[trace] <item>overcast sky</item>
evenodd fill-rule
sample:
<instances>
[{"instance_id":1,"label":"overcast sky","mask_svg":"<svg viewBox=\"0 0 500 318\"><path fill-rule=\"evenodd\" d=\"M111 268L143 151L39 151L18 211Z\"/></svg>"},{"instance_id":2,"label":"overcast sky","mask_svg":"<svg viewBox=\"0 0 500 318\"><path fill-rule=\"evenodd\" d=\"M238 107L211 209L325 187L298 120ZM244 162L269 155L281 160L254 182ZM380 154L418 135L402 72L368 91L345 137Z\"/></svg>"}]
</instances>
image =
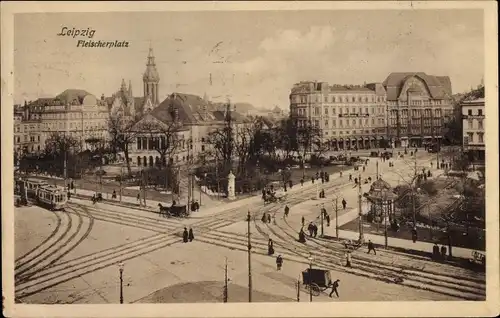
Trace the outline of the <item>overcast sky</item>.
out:
<instances>
[{"instance_id":1,"label":"overcast sky","mask_svg":"<svg viewBox=\"0 0 500 318\"><path fill-rule=\"evenodd\" d=\"M160 78L160 99L175 91L203 95L205 92L215 100L230 96L232 101L249 102L259 107L271 107L276 105L287 110L289 92L292 85L300 80L315 80L341 84L361 84L365 82L382 82L390 72L419 71L434 75L450 76L454 93L462 92L478 85L483 77L484 63L483 14L481 10L390 10L384 11L283 11L113 13L84 13L18 14L15 19L15 103L55 95L69 88L85 89L98 97L103 93L108 96L119 89L122 78L132 81L134 96L142 96L142 78L150 42L154 50ZM90 39L57 36L63 26L95 30L93 41L129 41L129 48L76 48L77 39ZM210 53L219 42L217 49Z\"/></svg>"}]
</instances>

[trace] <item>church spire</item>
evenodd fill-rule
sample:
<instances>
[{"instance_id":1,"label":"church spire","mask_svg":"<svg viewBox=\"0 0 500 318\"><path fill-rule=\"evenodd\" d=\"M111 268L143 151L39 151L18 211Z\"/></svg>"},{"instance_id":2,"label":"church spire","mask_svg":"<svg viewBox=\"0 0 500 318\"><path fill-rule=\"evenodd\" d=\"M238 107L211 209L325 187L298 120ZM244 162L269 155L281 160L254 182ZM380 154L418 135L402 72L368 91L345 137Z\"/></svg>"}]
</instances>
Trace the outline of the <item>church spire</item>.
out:
<instances>
[{"instance_id":1,"label":"church spire","mask_svg":"<svg viewBox=\"0 0 500 318\"><path fill-rule=\"evenodd\" d=\"M125 82L125 81L122 77L121 89L124 93L127 89Z\"/></svg>"},{"instance_id":2,"label":"church spire","mask_svg":"<svg viewBox=\"0 0 500 318\"><path fill-rule=\"evenodd\" d=\"M155 59L152 46L150 46L148 55L147 60L146 69L143 76L144 98L145 100L148 96L150 98L153 105L155 108L159 103L159 92L158 85L160 80L158 71L157 71L155 63Z\"/></svg>"},{"instance_id":3,"label":"church spire","mask_svg":"<svg viewBox=\"0 0 500 318\"><path fill-rule=\"evenodd\" d=\"M150 45L152 44L150 44L148 56L148 59L147 66L155 66L155 59L152 46Z\"/></svg>"}]
</instances>

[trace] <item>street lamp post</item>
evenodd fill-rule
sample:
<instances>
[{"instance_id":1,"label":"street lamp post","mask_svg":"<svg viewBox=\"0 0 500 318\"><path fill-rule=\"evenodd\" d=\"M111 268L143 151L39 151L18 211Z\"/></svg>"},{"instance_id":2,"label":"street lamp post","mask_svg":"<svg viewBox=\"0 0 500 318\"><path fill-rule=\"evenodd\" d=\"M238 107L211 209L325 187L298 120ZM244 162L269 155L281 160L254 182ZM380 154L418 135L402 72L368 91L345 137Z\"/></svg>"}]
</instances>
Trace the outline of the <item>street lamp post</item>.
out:
<instances>
[{"instance_id":1,"label":"street lamp post","mask_svg":"<svg viewBox=\"0 0 500 318\"><path fill-rule=\"evenodd\" d=\"M321 237L325 236L324 235L324 216L323 214L324 204L322 204L322 208L320 213L321 223Z\"/></svg>"},{"instance_id":2,"label":"street lamp post","mask_svg":"<svg viewBox=\"0 0 500 318\"><path fill-rule=\"evenodd\" d=\"M309 261L309 271L308 276L309 290L309 294L310 302L312 302L313 295L312 292L312 265L314 260L312 256L312 254L311 253L308 259Z\"/></svg>"},{"instance_id":3,"label":"street lamp post","mask_svg":"<svg viewBox=\"0 0 500 318\"><path fill-rule=\"evenodd\" d=\"M251 218L250 211L248 211L247 218L247 223L248 229L247 227L248 233L248 247L247 245L248 251L248 301L252 303L252 281L251 262L251 239L250 224Z\"/></svg>"},{"instance_id":4,"label":"street lamp post","mask_svg":"<svg viewBox=\"0 0 500 318\"><path fill-rule=\"evenodd\" d=\"M120 284L120 304L123 304L124 300L123 299L123 278L124 264L122 263L119 264Z\"/></svg>"},{"instance_id":5,"label":"street lamp post","mask_svg":"<svg viewBox=\"0 0 500 318\"><path fill-rule=\"evenodd\" d=\"M336 238L339 239L339 234L338 217L338 197L336 197L335 200L335 220L336 234Z\"/></svg>"},{"instance_id":6,"label":"street lamp post","mask_svg":"<svg viewBox=\"0 0 500 318\"><path fill-rule=\"evenodd\" d=\"M358 199L359 219L359 242L364 242L364 238L362 220L362 200L361 181L361 174L359 174L358 185Z\"/></svg>"}]
</instances>

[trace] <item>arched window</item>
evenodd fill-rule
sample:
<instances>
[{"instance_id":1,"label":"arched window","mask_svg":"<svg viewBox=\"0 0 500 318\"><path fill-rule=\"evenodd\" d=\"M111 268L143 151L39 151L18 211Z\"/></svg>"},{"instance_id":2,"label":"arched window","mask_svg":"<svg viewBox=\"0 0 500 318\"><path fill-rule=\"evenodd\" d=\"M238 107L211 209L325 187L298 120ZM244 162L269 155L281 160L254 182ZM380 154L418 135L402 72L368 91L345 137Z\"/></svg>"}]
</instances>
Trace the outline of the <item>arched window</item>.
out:
<instances>
[{"instance_id":1,"label":"arched window","mask_svg":"<svg viewBox=\"0 0 500 318\"><path fill-rule=\"evenodd\" d=\"M140 166L141 164L141 158L139 155L137 158L137 165Z\"/></svg>"},{"instance_id":2,"label":"arched window","mask_svg":"<svg viewBox=\"0 0 500 318\"><path fill-rule=\"evenodd\" d=\"M153 166L154 165L153 156L149 156L149 166Z\"/></svg>"},{"instance_id":3,"label":"arched window","mask_svg":"<svg viewBox=\"0 0 500 318\"><path fill-rule=\"evenodd\" d=\"M147 165L147 157L145 156L143 156L143 166L146 167Z\"/></svg>"}]
</instances>

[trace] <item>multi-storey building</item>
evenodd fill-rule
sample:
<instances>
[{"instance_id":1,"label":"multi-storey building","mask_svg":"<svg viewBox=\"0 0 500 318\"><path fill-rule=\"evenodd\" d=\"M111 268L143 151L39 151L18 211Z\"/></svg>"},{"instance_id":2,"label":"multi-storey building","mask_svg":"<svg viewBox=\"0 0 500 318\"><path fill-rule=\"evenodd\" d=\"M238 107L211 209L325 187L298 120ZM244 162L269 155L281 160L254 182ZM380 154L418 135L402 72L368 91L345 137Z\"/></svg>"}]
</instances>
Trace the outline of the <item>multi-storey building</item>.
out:
<instances>
[{"instance_id":1,"label":"multi-storey building","mask_svg":"<svg viewBox=\"0 0 500 318\"><path fill-rule=\"evenodd\" d=\"M414 73L391 73L383 83L383 85L387 93L388 125L387 129L389 138L396 147L422 146L440 141L445 133L446 123L451 119L453 110L451 82L448 76L436 76L430 75L420 72Z\"/></svg>"},{"instance_id":2,"label":"multi-storey building","mask_svg":"<svg viewBox=\"0 0 500 318\"><path fill-rule=\"evenodd\" d=\"M475 99L467 100L461 103L463 127L463 150L469 154L469 158L473 160L479 160L484 161L485 157L485 129L484 125L485 117L485 102L484 98L479 98Z\"/></svg>"},{"instance_id":3,"label":"multi-storey building","mask_svg":"<svg viewBox=\"0 0 500 318\"><path fill-rule=\"evenodd\" d=\"M174 164L186 165L190 162L196 162L201 154L208 154L212 146L208 142L208 135L217 129L225 126L228 112L216 109L207 99L195 95L178 93L172 93L159 105L139 119L133 127L135 142L131 144L129 152L132 164L138 167L152 166L159 164L165 165L168 159ZM236 134L246 122L246 118L233 110L229 110L233 124L233 132ZM167 141L168 136L173 136L178 143L175 147L167 147L163 146ZM162 159L160 154L166 147L169 153ZM157 131L145 129L153 126Z\"/></svg>"},{"instance_id":4,"label":"multi-storey building","mask_svg":"<svg viewBox=\"0 0 500 318\"><path fill-rule=\"evenodd\" d=\"M99 100L93 95L83 90L69 89L53 98L41 98L24 106L23 116L17 116L15 127L15 138L19 137L21 144L21 150L28 152L35 152L44 150L46 140L53 134L64 134L76 138L80 143L82 149L86 149L90 146L85 142L91 138L101 138L106 139L108 136L108 108L104 100L104 96Z\"/></svg>"},{"instance_id":5,"label":"multi-storey building","mask_svg":"<svg viewBox=\"0 0 500 318\"><path fill-rule=\"evenodd\" d=\"M308 81L295 84L291 91L290 98L290 115L298 127L311 125L320 129L322 142L327 144L332 149L342 150L381 147L386 147L386 93L382 84L378 83L359 85L329 85L325 82L315 82Z\"/></svg>"}]
</instances>

